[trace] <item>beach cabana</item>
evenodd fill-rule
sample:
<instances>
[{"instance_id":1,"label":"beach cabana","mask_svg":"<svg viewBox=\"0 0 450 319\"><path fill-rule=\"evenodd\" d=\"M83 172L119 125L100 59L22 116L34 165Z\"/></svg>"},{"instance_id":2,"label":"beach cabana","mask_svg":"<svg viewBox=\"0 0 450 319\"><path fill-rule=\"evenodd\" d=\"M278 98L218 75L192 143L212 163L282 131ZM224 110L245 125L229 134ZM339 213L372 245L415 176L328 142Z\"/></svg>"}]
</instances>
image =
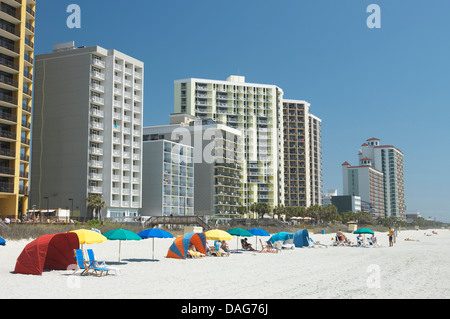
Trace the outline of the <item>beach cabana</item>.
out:
<instances>
[{"instance_id":1,"label":"beach cabana","mask_svg":"<svg viewBox=\"0 0 450 319\"><path fill-rule=\"evenodd\" d=\"M294 234L289 232L279 232L281 233L274 234L269 240L272 244L274 246L278 248L289 248L293 246Z\"/></svg>"},{"instance_id":2,"label":"beach cabana","mask_svg":"<svg viewBox=\"0 0 450 319\"><path fill-rule=\"evenodd\" d=\"M14 273L38 275L42 274L43 270L67 270L70 265L74 265L76 262L74 256L74 249L79 249L79 239L76 233L67 232L41 236L25 246L22 252L18 257L15 268Z\"/></svg>"},{"instance_id":3,"label":"beach cabana","mask_svg":"<svg viewBox=\"0 0 450 319\"><path fill-rule=\"evenodd\" d=\"M167 258L186 259L187 255L188 248L190 243L192 243L198 251L202 254L206 254L206 237L204 233L188 233L175 239L175 240L168 250Z\"/></svg>"},{"instance_id":4,"label":"beach cabana","mask_svg":"<svg viewBox=\"0 0 450 319\"><path fill-rule=\"evenodd\" d=\"M293 242L295 246L300 248L303 247L308 247L309 245L309 235L307 229L303 229L294 233L294 238Z\"/></svg>"}]
</instances>

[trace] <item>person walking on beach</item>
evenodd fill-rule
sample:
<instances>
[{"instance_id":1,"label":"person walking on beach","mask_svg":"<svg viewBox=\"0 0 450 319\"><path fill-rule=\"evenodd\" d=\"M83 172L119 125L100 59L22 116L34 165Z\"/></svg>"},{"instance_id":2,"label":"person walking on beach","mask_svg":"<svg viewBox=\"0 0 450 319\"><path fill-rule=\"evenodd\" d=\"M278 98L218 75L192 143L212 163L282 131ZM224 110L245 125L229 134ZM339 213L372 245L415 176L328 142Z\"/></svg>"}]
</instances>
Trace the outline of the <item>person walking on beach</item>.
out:
<instances>
[{"instance_id":1,"label":"person walking on beach","mask_svg":"<svg viewBox=\"0 0 450 319\"><path fill-rule=\"evenodd\" d=\"M393 245L393 240L394 232L392 228L390 226L389 228L389 246L392 247Z\"/></svg>"}]
</instances>

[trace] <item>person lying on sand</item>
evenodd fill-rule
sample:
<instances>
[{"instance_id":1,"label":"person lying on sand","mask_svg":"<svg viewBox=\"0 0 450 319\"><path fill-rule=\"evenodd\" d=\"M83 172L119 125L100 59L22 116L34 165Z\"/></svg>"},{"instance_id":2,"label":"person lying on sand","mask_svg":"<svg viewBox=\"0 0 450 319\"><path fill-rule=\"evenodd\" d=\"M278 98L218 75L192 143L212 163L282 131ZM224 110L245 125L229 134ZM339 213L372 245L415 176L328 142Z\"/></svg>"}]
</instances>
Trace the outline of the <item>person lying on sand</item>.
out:
<instances>
[{"instance_id":1,"label":"person lying on sand","mask_svg":"<svg viewBox=\"0 0 450 319\"><path fill-rule=\"evenodd\" d=\"M417 242L420 240L417 240L409 238L406 238L403 240L408 241L417 241Z\"/></svg>"}]
</instances>

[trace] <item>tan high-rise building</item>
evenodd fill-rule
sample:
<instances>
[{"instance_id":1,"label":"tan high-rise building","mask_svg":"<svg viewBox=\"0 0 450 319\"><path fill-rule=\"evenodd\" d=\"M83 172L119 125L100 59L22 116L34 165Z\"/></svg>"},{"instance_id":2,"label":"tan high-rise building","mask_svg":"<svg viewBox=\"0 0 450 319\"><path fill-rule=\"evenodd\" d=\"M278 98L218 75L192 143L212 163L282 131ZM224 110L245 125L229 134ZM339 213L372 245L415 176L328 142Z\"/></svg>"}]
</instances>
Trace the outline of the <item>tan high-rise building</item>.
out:
<instances>
[{"instance_id":1,"label":"tan high-rise building","mask_svg":"<svg viewBox=\"0 0 450 319\"><path fill-rule=\"evenodd\" d=\"M18 218L28 207L29 167L31 130L31 106L33 82L34 37L35 15L35 0L1 0L0 5L0 133L0 217Z\"/></svg>"},{"instance_id":2,"label":"tan high-rise building","mask_svg":"<svg viewBox=\"0 0 450 319\"><path fill-rule=\"evenodd\" d=\"M321 143L321 120L310 113L310 103L300 100L293 100L283 99L284 161L284 179L285 207L308 207L314 205L322 205Z\"/></svg>"}]
</instances>

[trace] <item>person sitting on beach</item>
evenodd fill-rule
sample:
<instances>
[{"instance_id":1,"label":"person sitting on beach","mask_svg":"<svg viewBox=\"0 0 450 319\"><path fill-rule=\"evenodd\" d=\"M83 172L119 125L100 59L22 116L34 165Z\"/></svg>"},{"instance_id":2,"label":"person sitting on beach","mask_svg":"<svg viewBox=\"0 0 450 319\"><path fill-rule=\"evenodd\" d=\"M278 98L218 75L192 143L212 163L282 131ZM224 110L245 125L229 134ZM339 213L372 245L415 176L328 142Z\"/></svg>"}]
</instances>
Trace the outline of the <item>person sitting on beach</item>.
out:
<instances>
[{"instance_id":1,"label":"person sitting on beach","mask_svg":"<svg viewBox=\"0 0 450 319\"><path fill-rule=\"evenodd\" d=\"M433 234L437 235L438 233L433 230L432 233Z\"/></svg>"},{"instance_id":2,"label":"person sitting on beach","mask_svg":"<svg viewBox=\"0 0 450 319\"><path fill-rule=\"evenodd\" d=\"M197 251L196 247L195 247L191 242L188 247L187 256L189 258L201 257L201 253Z\"/></svg>"},{"instance_id":3,"label":"person sitting on beach","mask_svg":"<svg viewBox=\"0 0 450 319\"><path fill-rule=\"evenodd\" d=\"M375 235L373 233L369 240L369 244L374 245L378 244L377 243L377 239Z\"/></svg>"},{"instance_id":4,"label":"person sitting on beach","mask_svg":"<svg viewBox=\"0 0 450 319\"><path fill-rule=\"evenodd\" d=\"M245 239L241 240L241 244L243 248L244 249L248 250L253 251L255 250L250 243L247 242L247 238L243 238Z\"/></svg>"},{"instance_id":5,"label":"person sitting on beach","mask_svg":"<svg viewBox=\"0 0 450 319\"><path fill-rule=\"evenodd\" d=\"M222 240L222 242L220 246L220 247L226 254L228 257L230 254L230 250L228 245L225 240Z\"/></svg>"},{"instance_id":6,"label":"person sitting on beach","mask_svg":"<svg viewBox=\"0 0 450 319\"><path fill-rule=\"evenodd\" d=\"M361 234L358 234L357 239L357 243L360 247L363 243L363 238Z\"/></svg>"},{"instance_id":7,"label":"person sitting on beach","mask_svg":"<svg viewBox=\"0 0 450 319\"><path fill-rule=\"evenodd\" d=\"M343 241L345 236L344 235L342 231L341 230L340 228L336 234L336 241L340 241L339 242Z\"/></svg>"}]
</instances>

